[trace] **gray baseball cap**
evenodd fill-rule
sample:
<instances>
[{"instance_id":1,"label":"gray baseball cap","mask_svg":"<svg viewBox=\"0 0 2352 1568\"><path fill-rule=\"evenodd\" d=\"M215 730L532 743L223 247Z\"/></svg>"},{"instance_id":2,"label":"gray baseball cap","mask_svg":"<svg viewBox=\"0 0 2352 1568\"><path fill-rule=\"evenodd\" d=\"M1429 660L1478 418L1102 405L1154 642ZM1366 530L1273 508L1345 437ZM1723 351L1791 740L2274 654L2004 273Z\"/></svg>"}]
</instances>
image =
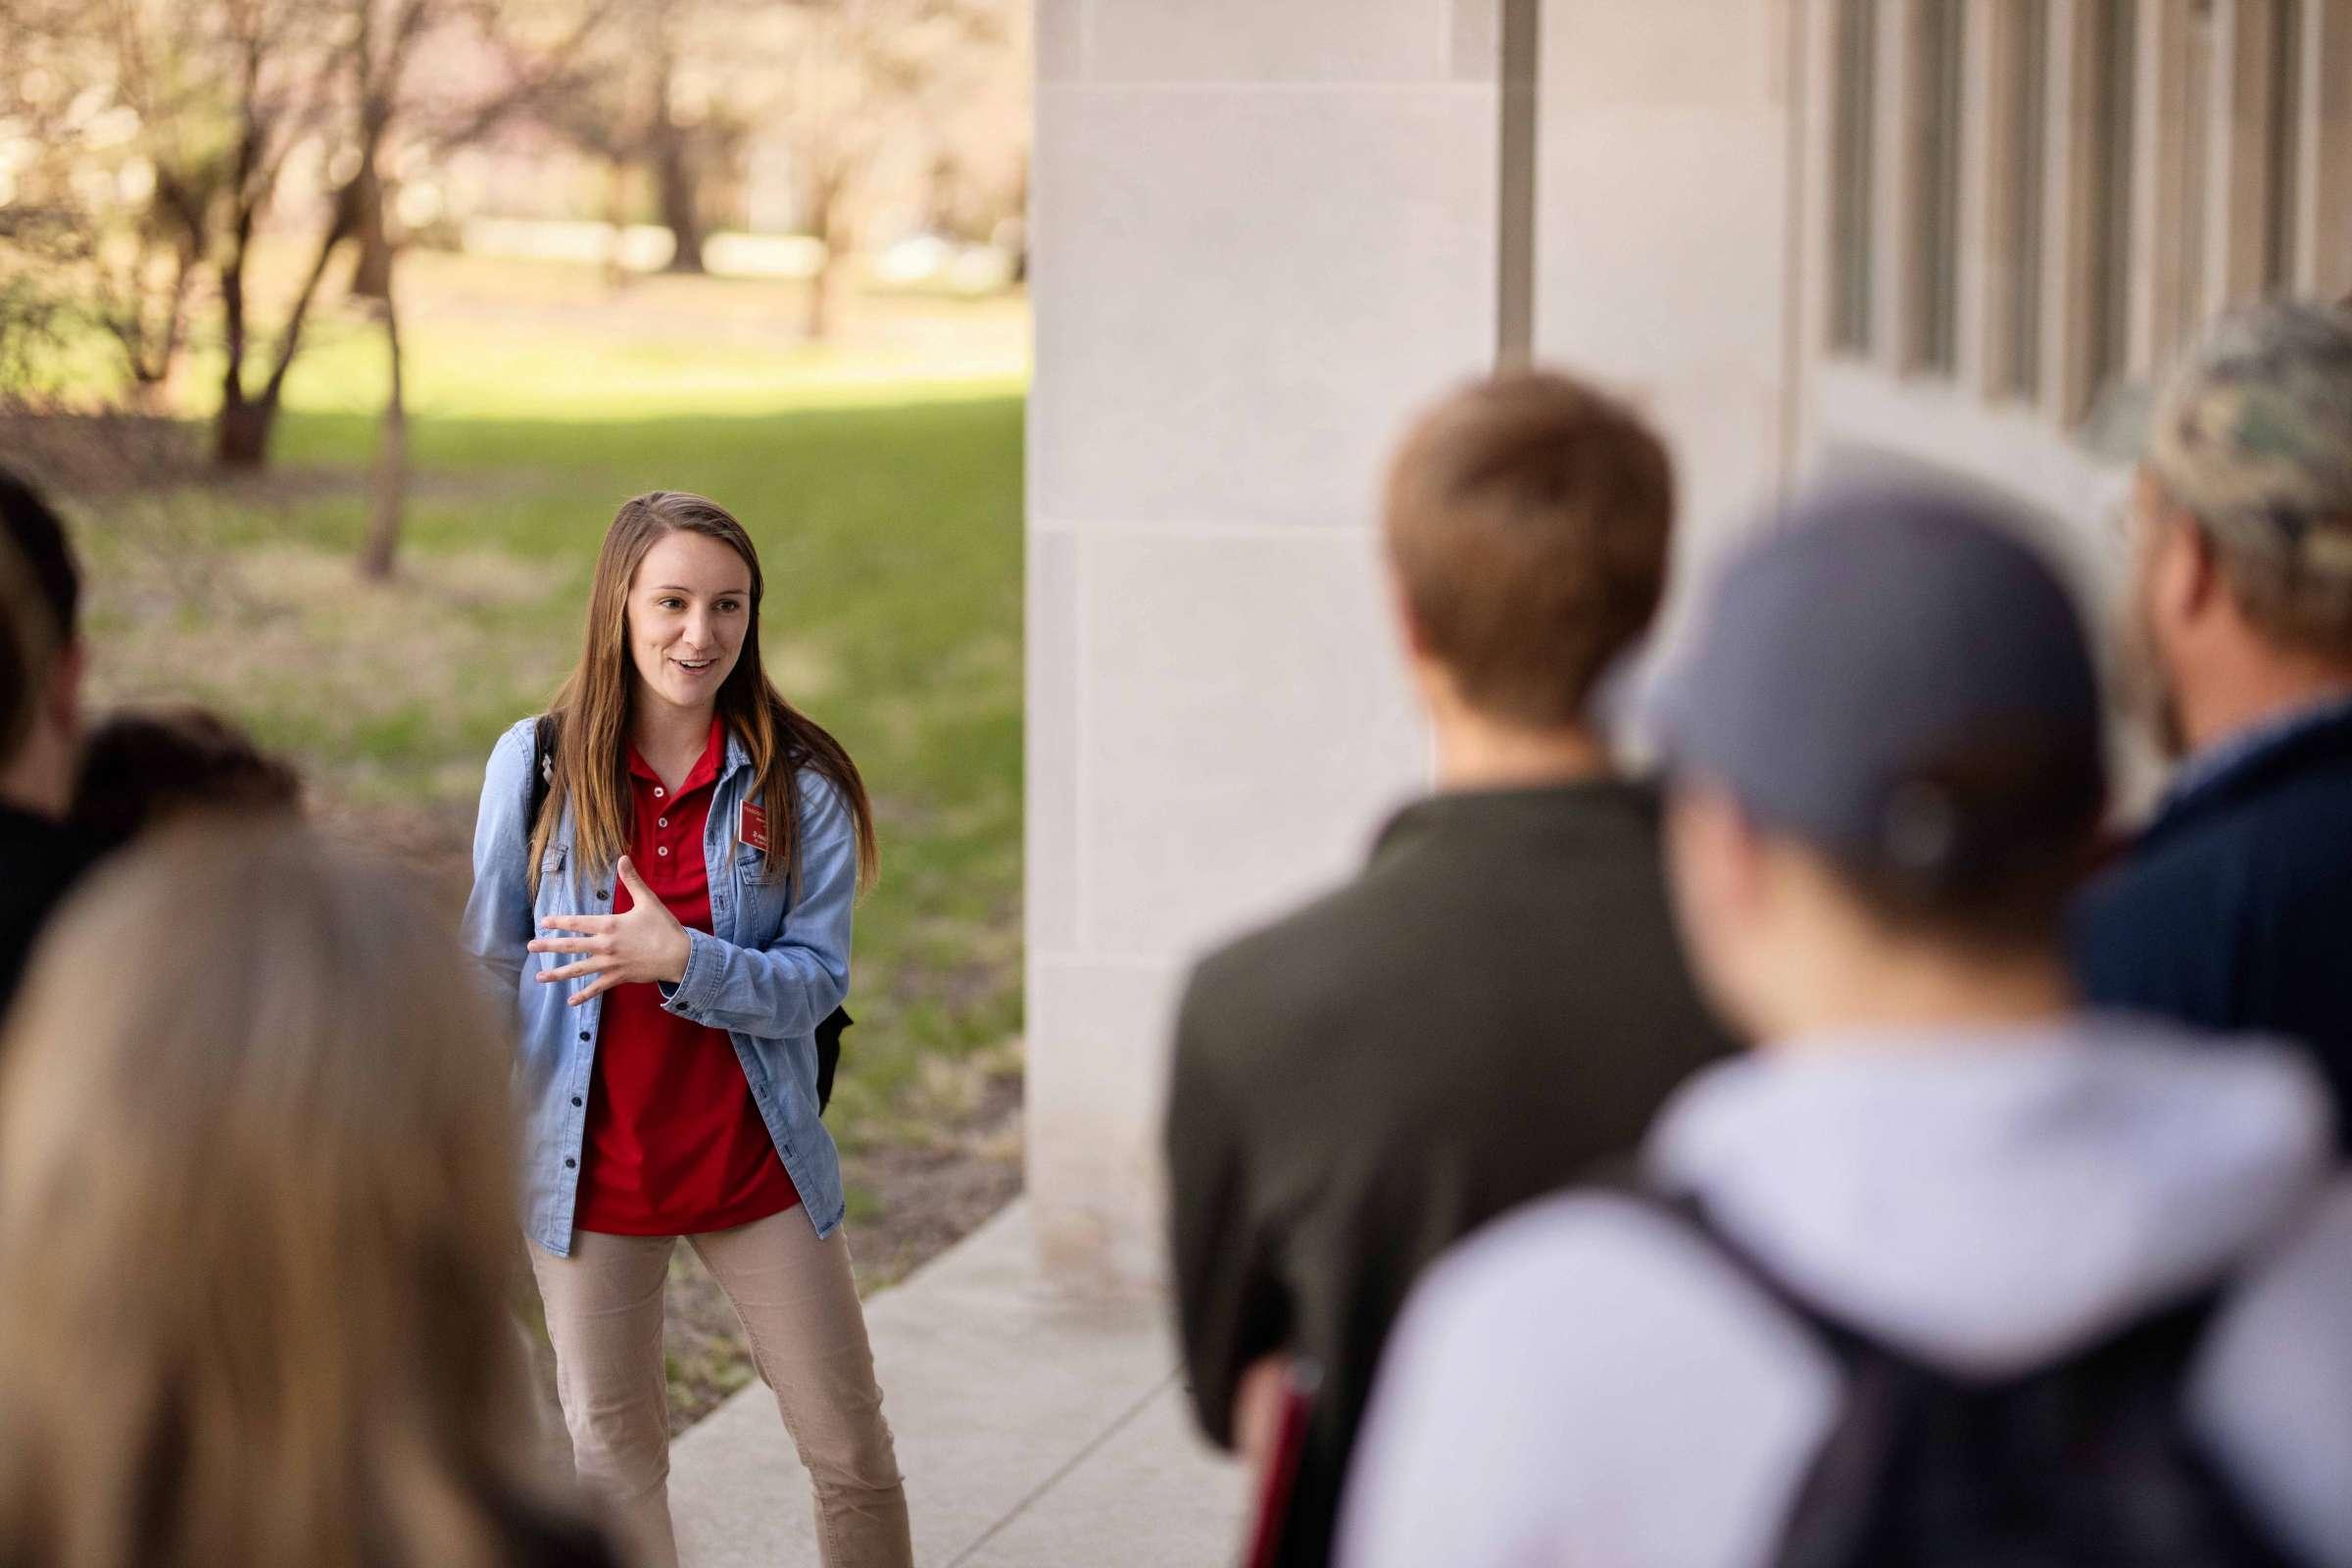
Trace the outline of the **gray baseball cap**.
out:
<instances>
[{"instance_id":1,"label":"gray baseball cap","mask_svg":"<svg viewBox=\"0 0 2352 1568\"><path fill-rule=\"evenodd\" d=\"M2100 695L2083 628L2069 593L2023 536L2027 519L1987 500L1951 489L1886 481L1849 482L1800 496L1767 532L1729 559L1706 592L1691 642L1653 687L1641 714L1669 770L1724 786L1762 826L1801 840L1847 863L1948 881L1994 868L2015 855L2078 837L2095 823L2105 789Z\"/></svg>"}]
</instances>

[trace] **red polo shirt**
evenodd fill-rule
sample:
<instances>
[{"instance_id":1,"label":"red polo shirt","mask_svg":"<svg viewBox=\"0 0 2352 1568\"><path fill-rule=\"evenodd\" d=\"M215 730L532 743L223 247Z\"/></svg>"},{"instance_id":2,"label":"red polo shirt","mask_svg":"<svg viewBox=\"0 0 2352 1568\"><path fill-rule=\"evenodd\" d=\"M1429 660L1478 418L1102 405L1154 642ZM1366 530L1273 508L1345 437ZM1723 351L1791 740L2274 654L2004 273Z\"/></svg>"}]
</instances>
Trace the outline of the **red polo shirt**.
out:
<instances>
[{"instance_id":1,"label":"red polo shirt","mask_svg":"<svg viewBox=\"0 0 2352 1568\"><path fill-rule=\"evenodd\" d=\"M688 1235L733 1228L789 1209L800 1200L756 1106L728 1034L664 1011L655 984L619 985L605 993L587 1117L576 1213L582 1231L628 1235ZM632 746L629 760L633 817L629 854L639 875L682 925L709 933L713 928L704 846L706 825L724 753L724 725L714 717L706 751L673 795ZM612 909L618 914L633 906L629 890L615 879Z\"/></svg>"}]
</instances>

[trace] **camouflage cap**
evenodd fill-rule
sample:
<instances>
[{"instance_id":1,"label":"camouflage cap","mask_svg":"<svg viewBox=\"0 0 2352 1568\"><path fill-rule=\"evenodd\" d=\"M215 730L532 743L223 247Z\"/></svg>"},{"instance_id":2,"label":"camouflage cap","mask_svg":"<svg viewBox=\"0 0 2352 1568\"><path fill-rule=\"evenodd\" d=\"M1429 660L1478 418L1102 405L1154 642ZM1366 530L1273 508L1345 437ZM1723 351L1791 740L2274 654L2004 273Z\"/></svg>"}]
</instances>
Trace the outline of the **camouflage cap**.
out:
<instances>
[{"instance_id":1,"label":"camouflage cap","mask_svg":"<svg viewBox=\"0 0 2352 1568\"><path fill-rule=\"evenodd\" d=\"M2352 583L2352 309L2302 302L2276 302L2225 315L2179 368L2158 403L2146 457L2147 467L2173 500L2211 529L2222 543L2257 553L2300 574L2321 575Z\"/></svg>"}]
</instances>

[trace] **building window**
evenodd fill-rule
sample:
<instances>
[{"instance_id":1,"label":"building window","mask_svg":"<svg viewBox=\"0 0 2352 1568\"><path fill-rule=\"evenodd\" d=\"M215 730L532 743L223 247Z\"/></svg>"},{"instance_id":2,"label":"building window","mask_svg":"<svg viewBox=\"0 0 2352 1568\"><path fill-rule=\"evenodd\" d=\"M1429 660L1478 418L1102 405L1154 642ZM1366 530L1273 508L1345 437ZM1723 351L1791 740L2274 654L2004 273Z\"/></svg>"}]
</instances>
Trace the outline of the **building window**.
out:
<instances>
[{"instance_id":1,"label":"building window","mask_svg":"<svg viewBox=\"0 0 2352 1568\"><path fill-rule=\"evenodd\" d=\"M2182 146L2181 194L2178 224L2181 240L2177 249L2180 283L2175 296L2175 318L2157 343L2159 359L2168 358L2180 345L2196 340L2205 314L2207 236L2215 69L2215 22L2211 0L2196 0L2187 10L2181 119L2179 130Z\"/></svg>"},{"instance_id":2,"label":"building window","mask_svg":"<svg viewBox=\"0 0 2352 1568\"><path fill-rule=\"evenodd\" d=\"M1914 94L1917 111L1914 257L1918 272L1914 299L1921 315L1916 326L1917 362L1926 368L1949 373L1956 368L1963 42L1964 8L1960 0L1922 0L1916 15Z\"/></svg>"},{"instance_id":3,"label":"building window","mask_svg":"<svg viewBox=\"0 0 2352 1568\"><path fill-rule=\"evenodd\" d=\"M2298 290L2336 299L2352 289L2352 7L2341 0L2304 0L2300 33L2299 138L2298 237L2303 248L2295 266Z\"/></svg>"},{"instance_id":4,"label":"building window","mask_svg":"<svg viewBox=\"0 0 2352 1568\"><path fill-rule=\"evenodd\" d=\"M1873 305L1873 231L1875 201L1875 136L1878 0L1838 0L1837 22L1832 177L1833 283L1831 341L1834 350L1860 356L1870 351Z\"/></svg>"},{"instance_id":5,"label":"building window","mask_svg":"<svg viewBox=\"0 0 2352 1568\"><path fill-rule=\"evenodd\" d=\"M2299 170L2304 40L2303 0L2272 0L2268 140L2267 216L2262 274L2265 293L2281 293L2291 287L2298 241Z\"/></svg>"},{"instance_id":6,"label":"building window","mask_svg":"<svg viewBox=\"0 0 2352 1568\"><path fill-rule=\"evenodd\" d=\"M2093 38L2092 115L2098 141L2093 168L2090 248L2094 270L2088 304L2090 315L2086 392L2094 396L2125 371L2128 364L2136 65L2136 0L2098 0Z\"/></svg>"},{"instance_id":7,"label":"building window","mask_svg":"<svg viewBox=\"0 0 2352 1568\"><path fill-rule=\"evenodd\" d=\"M2016 120L2008 140L2009 161L1997 198L2006 204L2005 231L2011 240L2003 260L2010 304L2004 360L1995 389L2006 394L2032 396L2040 379L2043 199L2047 164L2048 109L2048 0L2018 0L2003 64L2011 86L2009 101Z\"/></svg>"}]
</instances>

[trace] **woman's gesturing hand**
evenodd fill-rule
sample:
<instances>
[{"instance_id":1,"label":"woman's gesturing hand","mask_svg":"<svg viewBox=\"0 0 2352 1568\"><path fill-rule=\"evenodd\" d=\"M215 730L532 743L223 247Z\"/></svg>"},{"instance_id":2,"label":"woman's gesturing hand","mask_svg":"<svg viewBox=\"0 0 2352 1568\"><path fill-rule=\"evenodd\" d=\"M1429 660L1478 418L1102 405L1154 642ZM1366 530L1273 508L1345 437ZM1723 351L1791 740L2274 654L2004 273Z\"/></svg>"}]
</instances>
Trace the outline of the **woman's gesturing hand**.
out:
<instances>
[{"instance_id":1,"label":"woman's gesturing hand","mask_svg":"<svg viewBox=\"0 0 2352 1568\"><path fill-rule=\"evenodd\" d=\"M679 981L683 979L692 942L686 930L638 875L628 857L618 859L617 873L632 895L632 908L614 915L553 915L541 921L545 927L579 934L567 937L540 937L527 944L528 952L583 955L579 960L537 973L540 983L553 983L594 973L598 978L567 999L575 1006L619 984Z\"/></svg>"}]
</instances>

